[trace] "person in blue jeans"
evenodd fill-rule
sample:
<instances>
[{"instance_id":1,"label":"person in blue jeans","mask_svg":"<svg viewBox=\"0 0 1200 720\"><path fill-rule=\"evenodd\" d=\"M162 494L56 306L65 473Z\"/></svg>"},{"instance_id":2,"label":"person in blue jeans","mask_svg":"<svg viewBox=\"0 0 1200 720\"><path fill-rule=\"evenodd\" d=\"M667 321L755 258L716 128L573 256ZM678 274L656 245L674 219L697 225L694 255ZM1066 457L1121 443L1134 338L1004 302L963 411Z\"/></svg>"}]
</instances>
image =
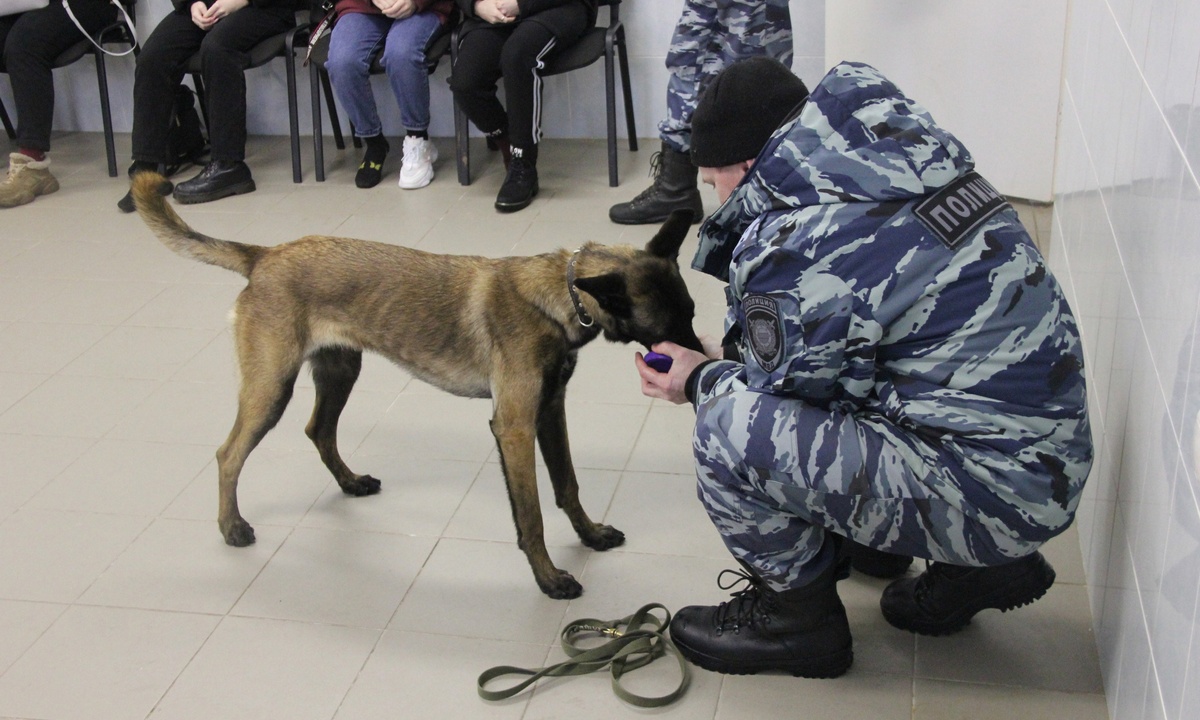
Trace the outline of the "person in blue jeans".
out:
<instances>
[{"instance_id":1,"label":"person in blue jeans","mask_svg":"<svg viewBox=\"0 0 1200 720\"><path fill-rule=\"evenodd\" d=\"M332 31L326 65L334 91L349 115L356 135L364 140L366 148L354 182L361 188L372 188L381 181L383 165L391 146L384 135L370 80L371 61L382 47L380 61L399 106L406 133L399 187L409 189L424 187L432 181L438 152L428 136L430 117L430 92L424 50L432 37L445 29L455 8L453 0L340 0L336 5L337 20Z\"/></svg>"}]
</instances>

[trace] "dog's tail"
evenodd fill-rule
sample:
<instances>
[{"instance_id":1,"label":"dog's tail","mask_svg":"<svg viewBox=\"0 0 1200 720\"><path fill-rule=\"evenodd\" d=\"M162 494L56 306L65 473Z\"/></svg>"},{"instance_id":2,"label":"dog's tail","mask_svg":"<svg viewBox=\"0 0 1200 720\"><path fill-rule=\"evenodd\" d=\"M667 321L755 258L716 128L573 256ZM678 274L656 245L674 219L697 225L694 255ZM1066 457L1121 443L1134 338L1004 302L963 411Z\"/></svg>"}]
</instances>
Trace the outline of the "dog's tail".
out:
<instances>
[{"instance_id":1,"label":"dog's tail","mask_svg":"<svg viewBox=\"0 0 1200 720\"><path fill-rule=\"evenodd\" d=\"M167 247L181 255L209 264L225 268L247 277L266 248L212 238L195 231L182 220L160 192L160 188L166 181L161 175L151 172L143 172L135 175L132 181L132 195L138 212L144 222Z\"/></svg>"}]
</instances>

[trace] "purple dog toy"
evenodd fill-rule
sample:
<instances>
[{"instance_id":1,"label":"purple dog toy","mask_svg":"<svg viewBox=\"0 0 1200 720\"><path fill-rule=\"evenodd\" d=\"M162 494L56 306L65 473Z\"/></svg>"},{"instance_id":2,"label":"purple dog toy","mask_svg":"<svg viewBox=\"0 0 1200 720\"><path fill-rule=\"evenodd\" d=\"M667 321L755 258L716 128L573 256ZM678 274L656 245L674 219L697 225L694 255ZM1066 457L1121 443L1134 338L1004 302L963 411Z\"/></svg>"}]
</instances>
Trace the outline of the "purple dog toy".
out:
<instances>
[{"instance_id":1,"label":"purple dog toy","mask_svg":"<svg viewBox=\"0 0 1200 720\"><path fill-rule=\"evenodd\" d=\"M644 356L644 361L652 368L661 373L665 373L670 370L673 361L671 357L654 352L647 352Z\"/></svg>"}]
</instances>

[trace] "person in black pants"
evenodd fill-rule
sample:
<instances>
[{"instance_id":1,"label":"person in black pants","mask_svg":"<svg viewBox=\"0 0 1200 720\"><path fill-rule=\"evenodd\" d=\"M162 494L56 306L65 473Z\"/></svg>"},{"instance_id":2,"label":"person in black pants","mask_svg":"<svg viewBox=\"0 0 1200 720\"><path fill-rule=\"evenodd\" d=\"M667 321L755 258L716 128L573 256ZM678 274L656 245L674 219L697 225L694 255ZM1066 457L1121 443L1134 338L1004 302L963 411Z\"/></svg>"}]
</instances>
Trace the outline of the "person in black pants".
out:
<instances>
[{"instance_id":1,"label":"person in black pants","mask_svg":"<svg viewBox=\"0 0 1200 720\"><path fill-rule=\"evenodd\" d=\"M542 82L539 74L544 58L557 48L569 46L594 24L596 17L596 0L457 0L466 18L460 36L457 58L449 80L455 99L471 121L505 154L507 173L494 205L501 212L518 211L528 206L538 191L536 164L539 138ZM497 99L497 82L503 76L507 110Z\"/></svg>"},{"instance_id":2,"label":"person in black pants","mask_svg":"<svg viewBox=\"0 0 1200 720\"><path fill-rule=\"evenodd\" d=\"M0 49L3 69L10 77L17 118L16 152L11 152L8 176L0 184L0 207L11 207L31 202L35 197L57 191L59 184L49 170L49 152L54 108L53 62L59 54L83 38L81 33L59 2L51 2L47 7L18 14L0 16ZM116 20L117 9L106 0L72 0L71 9L85 30L94 34Z\"/></svg>"},{"instance_id":3,"label":"person in black pants","mask_svg":"<svg viewBox=\"0 0 1200 720\"><path fill-rule=\"evenodd\" d=\"M176 88L182 81L187 60L198 51L201 56L201 77L205 86L211 159L197 176L174 187L174 198L181 203L203 203L255 190L255 183L244 160L246 139L246 85L243 71L249 66L249 51L261 41L295 26L296 0L213 0L209 4L199 0L173 0L176 11L164 17L143 45L135 70L131 176L141 171L156 170L167 161L167 140ZM118 205L125 212L135 209L128 194ZM165 195L172 190L168 182L161 189Z\"/></svg>"}]
</instances>

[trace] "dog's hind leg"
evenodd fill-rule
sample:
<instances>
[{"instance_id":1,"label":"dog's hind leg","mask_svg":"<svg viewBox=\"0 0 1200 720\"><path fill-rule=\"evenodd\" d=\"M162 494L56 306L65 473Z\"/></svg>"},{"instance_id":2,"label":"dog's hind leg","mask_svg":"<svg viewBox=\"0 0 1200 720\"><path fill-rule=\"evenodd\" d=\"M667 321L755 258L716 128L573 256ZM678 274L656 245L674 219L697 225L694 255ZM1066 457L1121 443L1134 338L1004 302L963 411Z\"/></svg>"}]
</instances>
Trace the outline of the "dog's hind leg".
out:
<instances>
[{"instance_id":1,"label":"dog's hind leg","mask_svg":"<svg viewBox=\"0 0 1200 720\"><path fill-rule=\"evenodd\" d=\"M344 493L354 496L363 496L378 493L382 487L380 481L368 475L355 475L345 464L340 456L337 445L337 433L338 421L361 370L362 352L344 347L326 347L318 350L309 357L316 391L316 399L312 415L306 427L305 433L314 443L323 462L334 476Z\"/></svg>"},{"instance_id":2,"label":"dog's hind leg","mask_svg":"<svg viewBox=\"0 0 1200 720\"><path fill-rule=\"evenodd\" d=\"M511 382L497 383L493 386L494 412L490 425L497 442L517 532L518 545L526 555L538 584L544 593L555 599L570 599L582 594L582 586L570 574L557 568L550 559L545 544L543 523L536 480L535 445L538 387L536 382L523 382L515 380Z\"/></svg>"},{"instance_id":3,"label":"dog's hind leg","mask_svg":"<svg viewBox=\"0 0 1200 720\"><path fill-rule=\"evenodd\" d=\"M607 550L623 544L626 538L622 532L610 526L594 523L588 516L580 503L577 479L570 454L565 409L566 382L574 365L573 356L564 367L561 379L555 383L548 377L544 391L538 419L538 442L552 482L558 507L563 509L584 545L596 550Z\"/></svg>"},{"instance_id":4,"label":"dog's hind leg","mask_svg":"<svg viewBox=\"0 0 1200 720\"><path fill-rule=\"evenodd\" d=\"M298 367L284 368L277 373L260 367L252 374L246 362L242 362L243 379L239 395L239 407L234 425L227 439L217 452L219 475L219 527L228 545L245 546L255 542L254 530L240 515L237 500L237 488L239 476L246 459L263 438L278 422L291 398L298 371Z\"/></svg>"}]
</instances>

